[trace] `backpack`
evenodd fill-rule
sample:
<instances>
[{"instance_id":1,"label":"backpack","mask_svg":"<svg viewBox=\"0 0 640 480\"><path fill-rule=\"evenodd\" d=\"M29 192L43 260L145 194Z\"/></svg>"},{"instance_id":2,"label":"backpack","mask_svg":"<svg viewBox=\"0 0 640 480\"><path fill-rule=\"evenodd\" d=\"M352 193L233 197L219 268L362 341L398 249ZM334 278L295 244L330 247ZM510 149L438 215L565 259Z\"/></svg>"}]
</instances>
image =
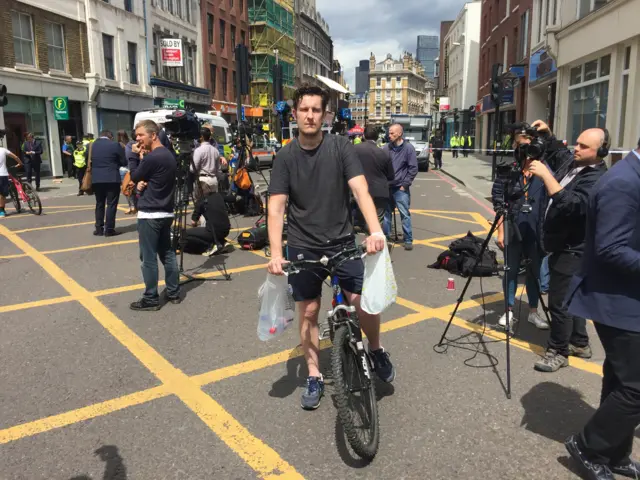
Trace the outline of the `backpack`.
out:
<instances>
[{"instance_id":1,"label":"backpack","mask_svg":"<svg viewBox=\"0 0 640 480\"><path fill-rule=\"evenodd\" d=\"M452 242L447 251L441 253L434 264L428 266L428 268L439 269L444 269L453 274L459 275L463 277L476 276L491 276L497 272L498 265L497 261L496 252L486 249L483 253L482 257L476 264L476 259L481 250L485 240L475 236L469 231L466 236Z\"/></svg>"}]
</instances>

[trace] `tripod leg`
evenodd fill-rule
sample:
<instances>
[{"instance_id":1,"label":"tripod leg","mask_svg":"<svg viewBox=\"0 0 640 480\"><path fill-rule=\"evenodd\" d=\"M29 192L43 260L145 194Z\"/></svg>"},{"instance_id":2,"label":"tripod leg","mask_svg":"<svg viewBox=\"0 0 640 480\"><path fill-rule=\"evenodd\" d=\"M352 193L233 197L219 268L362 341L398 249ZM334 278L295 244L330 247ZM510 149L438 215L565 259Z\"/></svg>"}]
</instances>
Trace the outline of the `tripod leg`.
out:
<instances>
[{"instance_id":1,"label":"tripod leg","mask_svg":"<svg viewBox=\"0 0 640 480\"><path fill-rule=\"evenodd\" d=\"M470 275L467 280L450 318L438 344L439 347L443 345L445 338L462 301L473 278L473 275ZM502 217L502 213L497 213L493 223L482 246L480 251L476 257L473 269L481 260L492 238L494 233L497 228Z\"/></svg>"}]
</instances>

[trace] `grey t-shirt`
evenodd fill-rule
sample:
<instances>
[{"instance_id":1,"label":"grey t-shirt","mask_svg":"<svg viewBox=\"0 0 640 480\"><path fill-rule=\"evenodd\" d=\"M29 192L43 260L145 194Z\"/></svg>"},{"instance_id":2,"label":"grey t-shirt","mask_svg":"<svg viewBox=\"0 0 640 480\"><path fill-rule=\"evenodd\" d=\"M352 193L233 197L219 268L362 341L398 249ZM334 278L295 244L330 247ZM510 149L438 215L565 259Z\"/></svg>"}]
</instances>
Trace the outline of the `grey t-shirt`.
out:
<instances>
[{"instance_id":1,"label":"grey t-shirt","mask_svg":"<svg viewBox=\"0 0 640 480\"><path fill-rule=\"evenodd\" d=\"M314 150L303 150L295 139L277 153L271 176L270 194L285 194L289 195L287 243L302 249L316 250L328 249L326 243L349 234L353 230L350 212L350 201L348 181L353 178L364 174L362 166L354 148L346 137L325 134L322 143Z\"/></svg>"}]
</instances>

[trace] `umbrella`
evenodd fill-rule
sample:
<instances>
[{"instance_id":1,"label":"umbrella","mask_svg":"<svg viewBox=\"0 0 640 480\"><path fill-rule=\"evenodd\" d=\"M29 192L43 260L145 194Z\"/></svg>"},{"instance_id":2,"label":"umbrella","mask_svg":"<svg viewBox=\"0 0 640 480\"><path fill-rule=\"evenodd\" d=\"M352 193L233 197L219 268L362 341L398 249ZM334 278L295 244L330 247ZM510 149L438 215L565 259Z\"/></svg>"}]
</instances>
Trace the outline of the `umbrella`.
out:
<instances>
[{"instance_id":1,"label":"umbrella","mask_svg":"<svg viewBox=\"0 0 640 480\"><path fill-rule=\"evenodd\" d=\"M319 75L316 74L315 77L316 78L323 83L328 87L331 89L343 94L345 94L349 93L349 91L341 85L333 80L329 78Z\"/></svg>"}]
</instances>

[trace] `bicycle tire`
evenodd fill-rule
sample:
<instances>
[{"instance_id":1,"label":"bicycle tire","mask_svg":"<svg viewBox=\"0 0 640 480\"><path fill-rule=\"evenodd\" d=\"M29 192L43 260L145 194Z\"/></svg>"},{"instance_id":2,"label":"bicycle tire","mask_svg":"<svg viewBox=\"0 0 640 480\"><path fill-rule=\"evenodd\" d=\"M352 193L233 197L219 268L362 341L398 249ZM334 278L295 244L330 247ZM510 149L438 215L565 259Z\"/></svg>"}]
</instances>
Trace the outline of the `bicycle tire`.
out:
<instances>
[{"instance_id":1,"label":"bicycle tire","mask_svg":"<svg viewBox=\"0 0 640 480\"><path fill-rule=\"evenodd\" d=\"M17 213L21 213L22 209L21 203L20 200L19 195L15 186L12 182L10 185L10 195L12 199L16 212Z\"/></svg>"},{"instance_id":2,"label":"bicycle tire","mask_svg":"<svg viewBox=\"0 0 640 480\"><path fill-rule=\"evenodd\" d=\"M376 456L379 445L379 423L374 379L372 375L373 371L367 363L367 368L370 379L366 375L360 357L350 344L350 328L346 325L338 328L335 333L331 359L335 389L336 404L340 421L348 441L354 452L363 459L371 460ZM351 373L357 375L362 386L360 399L364 405L369 417L368 422L363 422L363 427L358 427L354 421L354 412L358 417L362 412L355 412L351 401L354 396L353 385L348 381L352 377ZM359 432L369 433L368 439L363 439Z\"/></svg>"},{"instance_id":3,"label":"bicycle tire","mask_svg":"<svg viewBox=\"0 0 640 480\"><path fill-rule=\"evenodd\" d=\"M38 195L31 185L27 182L23 182L22 185L23 190L27 196L28 202L28 206L32 213L36 215L41 215L42 211L42 206L41 201Z\"/></svg>"}]
</instances>

